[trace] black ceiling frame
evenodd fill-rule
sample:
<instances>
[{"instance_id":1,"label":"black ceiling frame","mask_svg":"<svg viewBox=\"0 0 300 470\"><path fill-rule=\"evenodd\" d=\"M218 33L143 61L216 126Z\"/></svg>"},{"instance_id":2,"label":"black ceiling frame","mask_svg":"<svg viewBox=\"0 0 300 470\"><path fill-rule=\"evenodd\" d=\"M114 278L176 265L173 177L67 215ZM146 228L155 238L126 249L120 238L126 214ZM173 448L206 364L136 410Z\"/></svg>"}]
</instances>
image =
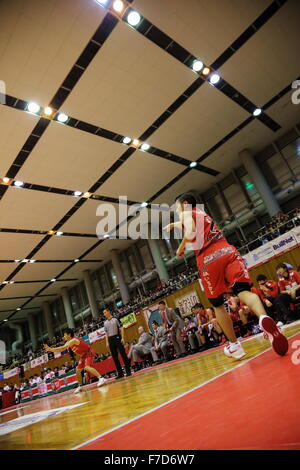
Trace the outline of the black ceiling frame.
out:
<instances>
[{"instance_id":1,"label":"black ceiling frame","mask_svg":"<svg viewBox=\"0 0 300 470\"><path fill-rule=\"evenodd\" d=\"M147 138L172 115L167 110L140 136L139 140L143 140ZM184 99L185 100L178 104L178 98L173 104L174 112L203 84L205 82L200 76L181 96L185 95ZM114 164L95 184L88 192L93 192L100 187L103 182L107 180L110 175L115 171L114 166L119 167L120 165L116 165ZM183 172L170 182L167 186L169 187L174 184L186 174L190 171L190 168L186 168ZM128 159L135 151L135 149L130 148L121 156L122 163ZM211 65L216 65L216 62L222 63L222 65L227 61L232 54L226 59L224 55L226 51ZM46 236L42 243L39 244L33 251L31 257L49 240L50 236ZM81 257L83 257L87 254L92 251L98 246L106 240L99 240L96 244L89 248ZM82 204L76 204L69 212L65 217L69 218L73 213L77 211ZM39 291L27 302L20 308L22 308L49 286L52 283L48 283L44 288ZM57 277L61 276L67 271L73 267L75 263L73 263L61 273ZM271 4L280 4L281 7L285 2L287 0L278 0L278 3L274 2ZM19 270L15 270L16 272L12 273L7 280L9 280L16 275ZM56 226L61 227L65 218L63 218ZM253 120L252 118L248 118L250 119L243 127ZM162 194L166 189L166 185L160 193ZM260 27L267 21L261 21L261 25L258 27ZM150 199L150 201L154 199L156 195ZM0 188L0 197L1 195L1 186ZM244 39L243 45L246 41ZM258 21L261 15L256 21ZM62 102L66 99L64 98ZM117 226L115 230L117 231ZM12 313L11 317L14 315ZM2 323L0 321L0 326ZM270 17L266 18L269 19Z\"/></svg>"}]
</instances>

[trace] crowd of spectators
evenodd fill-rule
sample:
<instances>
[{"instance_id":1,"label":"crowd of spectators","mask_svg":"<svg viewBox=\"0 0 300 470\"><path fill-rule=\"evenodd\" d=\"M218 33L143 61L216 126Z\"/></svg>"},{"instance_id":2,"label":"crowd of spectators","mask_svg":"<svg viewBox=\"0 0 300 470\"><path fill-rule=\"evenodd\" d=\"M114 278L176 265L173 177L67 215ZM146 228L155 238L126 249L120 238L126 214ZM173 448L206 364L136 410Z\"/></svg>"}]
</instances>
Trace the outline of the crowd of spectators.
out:
<instances>
[{"instance_id":1,"label":"crowd of spectators","mask_svg":"<svg viewBox=\"0 0 300 470\"><path fill-rule=\"evenodd\" d=\"M287 232L295 227L300 225L300 209L297 208L288 214L279 213L271 218L262 229L252 234L248 238L249 242L247 245L246 251L252 251L268 242L273 240Z\"/></svg>"}]
</instances>

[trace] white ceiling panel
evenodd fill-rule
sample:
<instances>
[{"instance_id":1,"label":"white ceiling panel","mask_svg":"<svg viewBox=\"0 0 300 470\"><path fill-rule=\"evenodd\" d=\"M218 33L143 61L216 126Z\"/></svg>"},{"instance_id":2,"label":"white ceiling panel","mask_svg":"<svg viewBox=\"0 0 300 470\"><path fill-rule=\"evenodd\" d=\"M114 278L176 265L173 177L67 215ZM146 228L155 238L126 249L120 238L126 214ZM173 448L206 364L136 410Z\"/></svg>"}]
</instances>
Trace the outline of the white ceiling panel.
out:
<instances>
[{"instance_id":1,"label":"white ceiling panel","mask_svg":"<svg viewBox=\"0 0 300 470\"><path fill-rule=\"evenodd\" d=\"M264 10L270 4L270 0L251 0L251 2L238 0L222 0L222 2L215 0L135 0L134 7L144 16L191 53L209 65L216 60L218 56L238 38L241 34Z\"/></svg>"},{"instance_id":2,"label":"white ceiling panel","mask_svg":"<svg viewBox=\"0 0 300 470\"><path fill-rule=\"evenodd\" d=\"M57 260L62 259L73 260L78 258L82 254L98 240L96 239L90 239L86 238L78 237L53 236L37 253L35 256L36 259L45 260L49 259L53 259Z\"/></svg>"},{"instance_id":3,"label":"white ceiling panel","mask_svg":"<svg viewBox=\"0 0 300 470\"><path fill-rule=\"evenodd\" d=\"M35 100L42 106L48 105L50 101L104 18L105 12L95 1L63 0L42 1L38 0L15 0L0 2L0 45L1 79L5 81L8 94L30 101Z\"/></svg>"},{"instance_id":4,"label":"white ceiling panel","mask_svg":"<svg viewBox=\"0 0 300 470\"><path fill-rule=\"evenodd\" d=\"M76 87L76 93L72 93L65 102L64 109L68 114L80 119L121 134L136 137L146 130L160 115L195 79L194 73L124 23L119 23L108 40L103 46Z\"/></svg>"},{"instance_id":5,"label":"white ceiling panel","mask_svg":"<svg viewBox=\"0 0 300 470\"><path fill-rule=\"evenodd\" d=\"M68 263L28 263L21 269L13 279L15 281L26 281L47 280L49 281L62 271L68 266Z\"/></svg>"},{"instance_id":6,"label":"white ceiling panel","mask_svg":"<svg viewBox=\"0 0 300 470\"><path fill-rule=\"evenodd\" d=\"M300 68L300 55L299 51L300 37L299 21L300 15L300 2L297 0L292 0L285 3L275 15L239 50L230 59L220 70L220 75L251 100L258 106L262 106L299 76Z\"/></svg>"},{"instance_id":7,"label":"white ceiling panel","mask_svg":"<svg viewBox=\"0 0 300 470\"><path fill-rule=\"evenodd\" d=\"M196 159L204 153L215 144L246 119L250 115L209 83L205 83L197 92L178 109L176 113L169 118L166 123L153 134L148 140L150 144L191 160Z\"/></svg>"},{"instance_id":8,"label":"white ceiling panel","mask_svg":"<svg viewBox=\"0 0 300 470\"><path fill-rule=\"evenodd\" d=\"M11 259L24 259L41 240L43 236L41 235L22 234L16 233L10 233L0 232L0 259L6 260ZM11 228L6 226L2 220L2 227ZM11 270L15 269L17 265L13 265ZM0 204L0 215L2 211L1 208L1 201Z\"/></svg>"},{"instance_id":9,"label":"white ceiling panel","mask_svg":"<svg viewBox=\"0 0 300 470\"><path fill-rule=\"evenodd\" d=\"M26 182L36 183L52 187L56 187L64 189L86 191L97 181L100 176L106 172L109 168L122 154L127 149L124 145L93 135L83 132L56 122L52 122L47 130L31 153L30 158L25 163L19 173L18 178Z\"/></svg>"}]
</instances>

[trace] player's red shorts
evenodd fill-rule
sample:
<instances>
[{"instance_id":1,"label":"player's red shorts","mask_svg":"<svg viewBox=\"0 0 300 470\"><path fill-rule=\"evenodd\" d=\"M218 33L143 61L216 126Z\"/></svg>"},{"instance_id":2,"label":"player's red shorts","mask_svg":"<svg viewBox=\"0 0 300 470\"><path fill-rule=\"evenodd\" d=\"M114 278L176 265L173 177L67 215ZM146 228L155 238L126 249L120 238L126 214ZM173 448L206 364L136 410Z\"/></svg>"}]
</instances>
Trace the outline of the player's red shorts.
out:
<instances>
[{"instance_id":1,"label":"player's red shorts","mask_svg":"<svg viewBox=\"0 0 300 470\"><path fill-rule=\"evenodd\" d=\"M252 285L252 281L249 274L243 259L238 251L232 245L223 245L217 244L215 247L211 246L203 253L197 257L197 264L204 291L208 298L215 298L229 291L234 284L240 282L247 283Z\"/></svg>"},{"instance_id":2,"label":"player's red shorts","mask_svg":"<svg viewBox=\"0 0 300 470\"><path fill-rule=\"evenodd\" d=\"M77 368L78 369L83 369L87 366L92 366L93 362L94 364L95 354L91 352L92 353L83 354L80 358Z\"/></svg>"}]
</instances>

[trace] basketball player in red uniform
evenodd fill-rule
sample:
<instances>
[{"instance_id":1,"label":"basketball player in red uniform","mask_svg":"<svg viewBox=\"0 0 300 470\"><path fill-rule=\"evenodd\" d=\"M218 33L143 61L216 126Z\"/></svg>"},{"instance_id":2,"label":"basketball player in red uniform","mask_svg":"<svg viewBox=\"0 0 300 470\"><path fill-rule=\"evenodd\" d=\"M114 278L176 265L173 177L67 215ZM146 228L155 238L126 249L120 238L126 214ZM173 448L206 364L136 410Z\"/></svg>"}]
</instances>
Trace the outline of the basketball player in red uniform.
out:
<instances>
[{"instance_id":1,"label":"basketball player in red uniform","mask_svg":"<svg viewBox=\"0 0 300 470\"><path fill-rule=\"evenodd\" d=\"M184 236L176 254L182 258L189 244L195 252L199 274L206 295L215 309L217 320L229 342L224 351L226 356L240 359L246 354L242 346L237 340L234 330L232 321L224 306L225 299L223 294L230 290L259 317L259 323L261 328L268 336L275 352L280 355L284 355L288 349L288 342L286 338L280 331L273 320L267 316L262 303L258 296L251 291L252 282L242 257L234 246L229 244L219 228L209 216L197 207L196 199L192 194L186 193L176 198L176 211L179 217L179 222L169 225L164 229L169 230L173 228L183 229Z\"/></svg>"},{"instance_id":2,"label":"basketball player in red uniform","mask_svg":"<svg viewBox=\"0 0 300 470\"><path fill-rule=\"evenodd\" d=\"M44 347L47 352L61 352L67 349L71 349L74 353L80 356L80 359L76 371L77 380L79 385L77 389L73 393L79 393L82 389L82 370L85 369L88 373L97 377L98 378L98 382L97 386L99 387L105 384L108 381L102 377L96 369L90 366L93 364L96 353L90 346L89 344L78 338L74 337L74 333L72 329L66 327L63 337L66 342L62 347L52 348L45 344Z\"/></svg>"}]
</instances>

